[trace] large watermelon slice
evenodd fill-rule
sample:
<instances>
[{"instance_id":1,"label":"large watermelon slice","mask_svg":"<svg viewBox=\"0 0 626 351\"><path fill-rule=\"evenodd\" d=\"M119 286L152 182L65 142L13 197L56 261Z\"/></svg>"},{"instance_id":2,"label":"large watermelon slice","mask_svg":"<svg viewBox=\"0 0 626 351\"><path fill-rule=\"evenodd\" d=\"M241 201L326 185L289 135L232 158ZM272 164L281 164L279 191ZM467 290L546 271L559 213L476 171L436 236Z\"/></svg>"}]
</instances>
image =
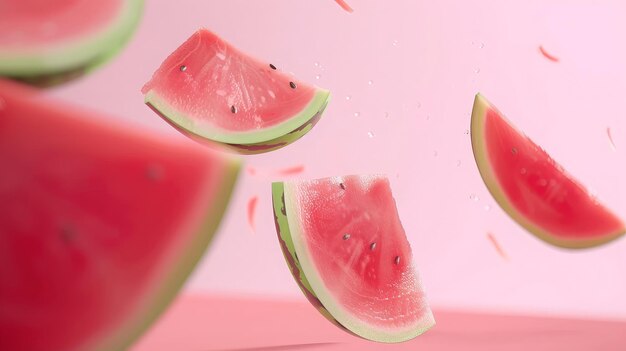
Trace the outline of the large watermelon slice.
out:
<instances>
[{"instance_id":1,"label":"large watermelon slice","mask_svg":"<svg viewBox=\"0 0 626 351\"><path fill-rule=\"evenodd\" d=\"M256 59L242 52L206 29L201 29L196 32L167 58L142 90L145 95L145 103L181 132L196 139L217 142L244 154L262 153L280 148L298 139L308 132L318 121L329 100L329 91L306 84L277 69L273 64Z\"/></svg>"},{"instance_id":2,"label":"large watermelon slice","mask_svg":"<svg viewBox=\"0 0 626 351\"><path fill-rule=\"evenodd\" d=\"M14 351L51 350L122 350L143 331L167 306L205 250L219 223L229 199L240 166L236 160L211 152L185 138L171 139L81 118L88 113L45 100L41 95L19 85L0 80L0 350Z\"/></svg>"},{"instance_id":3,"label":"large watermelon slice","mask_svg":"<svg viewBox=\"0 0 626 351\"><path fill-rule=\"evenodd\" d=\"M412 261L412 253L399 218L388 180L381 176L347 176L306 181L278 182L273 184L273 205L276 225L282 250L293 276L308 299L323 315L340 327L363 338L383 342L399 342L408 340L428 330L435 323Z\"/></svg>"},{"instance_id":4,"label":"large watermelon slice","mask_svg":"<svg viewBox=\"0 0 626 351\"><path fill-rule=\"evenodd\" d=\"M499 205L519 224L533 234L547 242L565 248L584 248L603 244L623 235L625 231L625 224L602 204L548 155L545 151L513 126L499 111L482 96L477 94L474 103L471 122L471 137L474 156L481 175L487 187Z\"/></svg>"},{"instance_id":5,"label":"large watermelon slice","mask_svg":"<svg viewBox=\"0 0 626 351\"><path fill-rule=\"evenodd\" d=\"M84 0L0 0L0 75L16 78L40 85L52 85L74 78L99 65L117 53L132 34L139 20L143 6L143 0L108 0L104 1Z\"/></svg>"}]
</instances>

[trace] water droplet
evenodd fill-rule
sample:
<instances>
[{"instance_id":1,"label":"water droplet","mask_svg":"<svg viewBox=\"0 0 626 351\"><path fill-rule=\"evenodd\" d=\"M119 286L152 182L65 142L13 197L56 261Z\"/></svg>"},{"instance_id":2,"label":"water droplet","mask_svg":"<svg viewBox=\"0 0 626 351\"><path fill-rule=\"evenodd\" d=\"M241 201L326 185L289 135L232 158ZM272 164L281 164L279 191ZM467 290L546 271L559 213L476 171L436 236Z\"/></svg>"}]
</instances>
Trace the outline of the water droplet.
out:
<instances>
[{"instance_id":1,"label":"water droplet","mask_svg":"<svg viewBox=\"0 0 626 351\"><path fill-rule=\"evenodd\" d=\"M422 105L420 104L422 103L418 102L416 104L416 108L419 109L420 109Z\"/></svg>"},{"instance_id":2,"label":"water droplet","mask_svg":"<svg viewBox=\"0 0 626 351\"><path fill-rule=\"evenodd\" d=\"M470 132L467 128L464 132L465 135L469 135L470 133Z\"/></svg>"},{"instance_id":3,"label":"water droplet","mask_svg":"<svg viewBox=\"0 0 626 351\"><path fill-rule=\"evenodd\" d=\"M393 40L392 44L394 47L398 45L398 40Z\"/></svg>"},{"instance_id":4,"label":"water droplet","mask_svg":"<svg viewBox=\"0 0 626 351\"><path fill-rule=\"evenodd\" d=\"M361 116L360 115L360 113L358 112L354 112L354 116L357 117Z\"/></svg>"},{"instance_id":5,"label":"water droplet","mask_svg":"<svg viewBox=\"0 0 626 351\"><path fill-rule=\"evenodd\" d=\"M469 198L473 201L476 202L480 201L479 200L479 197L475 194L470 194Z\"/></svg>"},{"instance_id":6,"label":"water droplet","mask_svg":"<svg viewBox=\"0 0 626 351\"><path fill-rule=\"evenodd\" d=\"M520 170L520 174L525 175L527 172L528 171L524 168L521 168Z\"/></svg>"},{"instance_id":7,"label":"water droplet","mask_svg":"<svg viewBox=\"0 0 626 351\"><path fill-rule=\"evenodd\" d=\"M368 85L371 85L369 86L373 85L373 80L369 80L368 83Z\"/></svg>"},{"instance_id":8,"label":"water droplet","mask_svg":"<svg viewBox=\"0 0 626 351\"><path fill-rule=\"evenodd\" d=\"M480 69L480 68L475 68L474 71L474 73L478 74L478 72L479 74L481 70Z\"/></svg>"},{"instance_id":9,"label":"water droplet","mask_svg":"<svg viewBox=\"0 0 626 351\"><path fill-rule=\"evenodd\" d=\"M400 262L400 256L396 256L394 262L397 266Z\"/></svg>"},{"instance_id":10,"label":"water droplet","mask_svg":"<svg viewBox=\"0 0 626 351\"><path fill-rule=\"evenodd\" d=\"M480 49L484 48L485 44L481 42L479 45L479 49Z\"/></svg>"},{"instance_id":11,"label":"water droplet","mask_svg":"<svg viewBox=\"0 0 626 351\"><path fill-rule=\"evenodd\" d=\"M426 120L430 120L430 115L427 114L426 116Z\"/></svg>"},{"instance_id":12,"label":"water droplet","mask_svg":"<svg viewBox=\"0 0 626 351\"><path fill-rule=\"evenodd\" d=\"M318 62L314 62L314 66L317 67L321 66L320 65L320 63Z\"/></svg>"},{"instance_id":13,"label":"water droplet","mask_svg":"<svg viewBox=\"0 0 626 351\"><path fill-rule=\"evenodd\" d=\"M511 151L513 155L514 154L517 154L518 152L518 151L516 147L512 147Z\"/></svg>"},{"instance_id":14,"label":"water droplet","mask_svg":"<svg viewBox=\"0 0 626 351\"><path fill-rule=\"evenodd\" d=\"M390 114L389 112L385 112L384 116L385 118L389 118ZM0 107L1 109L1 104Z\"/></svg>"},{"instance_id":15,"label":"water droplet","mask_svg":"<svg viewBox=\"0 0 626 351\"><path fill-rule=\"evenodd\" d=\"M458 167L460 167L462 162L460 161L462 160L457 160L456 165Z\"/></svg>"},{"instance_id":16,"label":"water droplet","mask_svg":"<svg viewBox=\"0 0 626 351\"><path fill-rule=\"evenodd\" d=\"M436 157L438 156L438 151L434 150L436 151L433 151L433 156Z\"/></svg>"},{"instance_id":17,"label":"water droplet","mask_svg":"<svg viewBox=\"0 0 626 351\"><path fill-rule=\"evenodd\" d=\"M187 68L187 66L185 65L181 65L179 68L181 72L185 72Z\"/></svg>"},{"instance_id":18,"label":"water droplet","mask_svg":"<svg viewBox=\"0 0 626 351\"><path fill-rule=\"evenodd\" d=\"M545 179L540 179L538 184L541 186L546 186L548 183L549 182Z\"/></svg>"},{"instance_id":19,"label":"water droplet","mask_svg":"<svg viewBox=\"0 0 626 351\"><path fill-rule=\"evenodd\" d=\"M316 76L315 74L315 79L319 80L321 77L320 73L319 75L318 73Z\"/></svg>"},{"instance_id":20,"label":"water droplet","mask_svg":"<svg viewBox=\"0 0 626 351\"><path fill-rule=\"evenodd\" d=\"M368 131L367 134L369 138L373 138L374 137L374 133L372 131Z\"/></svg>"},{"instance_id":21,"label":"water droplet","mask_svg":"<svg viewBox=\"0 0 626 351\"><path fill-rule=\"evenodd\" d=\"M350 99L351 101L351 96L349 95L348 95L344 98L349 101Z\"/></svg>"},{"instance_id":22,"label":"water droplet","mask_svg":"<svg viewBox=\"0 0 626 351\"><path fill-rule=\"evenodd\" d=\"M484 206L484 210L486 211L490 211L491 207L488 203L487 205Z\"/></svg>"},{"instance_id":23,"label":"water droplet","mask_svg":"<svg viewBox=\"0 0 626 351\"><path fill-rule=\"evenodd\" d=\"M375 249L377 245L376 242L374 242L370 244L370 247L369 245L370 250L374 250Z\"/></svg>"},{"instance_id":24,"label":"water droplet","mask_svg":"<svg viewBox=\"0 0 626 351\"><path fill-rule=\"evenodd\" d=\"M347 233L343 235L342 239L344 240L348 240L350 238L350 234Z\"/></svg>"}]
</instances>

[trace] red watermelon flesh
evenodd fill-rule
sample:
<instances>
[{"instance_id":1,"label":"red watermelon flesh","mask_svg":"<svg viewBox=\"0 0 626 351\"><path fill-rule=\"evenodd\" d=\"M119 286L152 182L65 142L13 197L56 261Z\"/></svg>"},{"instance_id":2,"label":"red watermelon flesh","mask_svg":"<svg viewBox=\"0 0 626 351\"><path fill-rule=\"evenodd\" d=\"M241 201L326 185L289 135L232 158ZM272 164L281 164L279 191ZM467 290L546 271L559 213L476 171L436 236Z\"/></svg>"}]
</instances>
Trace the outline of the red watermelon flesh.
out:
<instances>
[{"instance_id":1,"label":"red watermelon flesh","mask_svg":"<svg viewBox=\"0 0 626 351\"><path fill-rule=\"evenodd\" d=\"M238 147L245 153L255 153L286 145L306 133L318 120L328 101L329 92L300 81L281 71L271 63L262 61L243 52L208 30L202 29L196 32L167 58L142 90L145 95L145 102L170 123L186 134Z\"/></svg>"},{"instance_id":2,"label":"red watermelon flesh","mask_svg":"<svg viewBox=\"0 0 626 351\"><path fill-rule=\"evenodd\" d=\"M404 341L423 333L433 325L434 321L413 263L412 252L399 218L388 180L381 176L347 176L297 182L274 183L274 207L280 239L284 242L282 246L293 273L306 295L329 318L352 333L368 339L386 342Z\"/></svg>"},{"instance_id":3,"label":"red watermelon flesh","mask_svg":"<svg viewBox=\"0 0 626 351\"><path fill-rule=\"evenodd\" d=\"M481 174L488 188L501 207L514 219L533 234L550 243L567 248L582 248L603 244L624 234L625 228L623 221L603 205L579 182L569 174L540 147L518 130L491 104L482 95L476 95L472 120L472 143L477 164Z\"/></svg>"},{"instance_id":4,"label":"red watermelon flesh","mask_svg":"<svg viewBox=\"0 0 626 351\"><path fill-rule=\"evenodd\" d=\"M105 350L122 349L138 336L165 308L203 253L220 221L236 178L239 163L231 158L209 152L184 138L176 139L135 131L86 118L91 113L50 101L30 89L0 80L0 227L0 350Z\"/></svg>"}]
</instances>

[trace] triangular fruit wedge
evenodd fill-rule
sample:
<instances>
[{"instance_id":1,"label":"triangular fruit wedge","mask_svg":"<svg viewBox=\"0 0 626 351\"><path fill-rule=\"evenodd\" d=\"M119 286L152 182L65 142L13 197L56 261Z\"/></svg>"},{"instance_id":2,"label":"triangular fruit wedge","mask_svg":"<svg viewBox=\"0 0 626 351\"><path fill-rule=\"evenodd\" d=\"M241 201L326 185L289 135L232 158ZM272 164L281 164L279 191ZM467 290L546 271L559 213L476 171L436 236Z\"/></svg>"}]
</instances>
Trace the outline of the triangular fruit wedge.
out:
<instances>
[{"instance_id":1,"label":"triangular fruit wedge","mask_svg":"<svg viewBox=\"0 0 626 351\"><path fill-rule=\"evenodd\" d=\"M290 75L280 71L275 65L257 59L241 51L206 29L200 29L170 55L162 64L142 90L145 95L145 103L181 132L195 139L217 142L243 154L254 154L276 150L302 137L318 122L329 100L330 92L297 80Z\"/></svg>"},{"instance_id":2,"label":"triangular fruit wedge","mask_svg":"<svg viewBox=\"0 0 626 351\"><path fill-rule=\"evenodd\" d=\"M55 102L30 89L15 83L0 80L0 350L124 350L153 322L171 301L208 246L227 206L239 169L239 161L228 156L211 152L205 147L177 135L172 138L96 120L93 113Z\"/></svg>"},{"instance_id":3,"label":"triangular fruit wedge","mask_svg":"<svg viewBox=\"0 0 626 351\"><path fill-rule=\"evenodd\" d=\"M479 93L475 98L471 120L471 137L474 156L482 178L492 195L503 210L513 219L532 234L549 243L563 248L585 248L604 244L623 235L625 230L624 222L604 206L577 181L571 176L543 150L516 128L491 104Z\"/></svg>"},{"instance_id":4,"label":"triangular fruit wedge","mask_svg":"<svg viewBox=\"0 0 626 351\"><path fill-rule=\"evenodd\" d=\"M433 326L435 322L412 259L412 252L404 230L401 224L388 179L383 176L346 176L304 181L280 182L272 184L273 204L276 226L282 250L294 278L310 302L327 318L338 326L351 333L366 339L387 343L407 341L423 333Z\"/></svg>"}]
</instances>

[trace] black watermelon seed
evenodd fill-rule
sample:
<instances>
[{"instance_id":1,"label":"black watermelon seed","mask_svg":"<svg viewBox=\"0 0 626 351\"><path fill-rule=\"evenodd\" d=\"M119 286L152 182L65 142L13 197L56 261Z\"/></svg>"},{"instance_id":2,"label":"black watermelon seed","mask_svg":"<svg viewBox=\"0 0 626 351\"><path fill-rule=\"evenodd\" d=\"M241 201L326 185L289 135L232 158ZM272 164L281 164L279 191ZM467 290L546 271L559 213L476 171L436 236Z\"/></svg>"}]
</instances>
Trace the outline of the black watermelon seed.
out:
<instances>
[{"instance_id":1,"label":"black watermelon seed","mask_svg":"<svg viewBox=\"0 0 626 351\"><path fill-rule=\"evenodd\" d=\"M291 82L289 83L291 88L294 89L296 89L297 86L296 85L294 82Z\"/></svg>"},{"instance_id":2,"label":"black watermelon seed","mask_svg":"<svg viewBox=\"0 0 626 351\"><path fill-rule=\"evenodd\" d=\"M269 65L271 69L276 70L277 69L275 65L274 67L274 65L270 63Z\"/></svg>"},{"instance_id":3,"label":"black watermelon seed","mask_svg":"<svg viewBox=\"0 0 626 351\"><path fill-rule=\"evenodd\" d=\"M232 105L230 110L232 111L230 112L234 113L232 114L237 113L237 108L233 105Z\"/></svg>"}]
</instances>

